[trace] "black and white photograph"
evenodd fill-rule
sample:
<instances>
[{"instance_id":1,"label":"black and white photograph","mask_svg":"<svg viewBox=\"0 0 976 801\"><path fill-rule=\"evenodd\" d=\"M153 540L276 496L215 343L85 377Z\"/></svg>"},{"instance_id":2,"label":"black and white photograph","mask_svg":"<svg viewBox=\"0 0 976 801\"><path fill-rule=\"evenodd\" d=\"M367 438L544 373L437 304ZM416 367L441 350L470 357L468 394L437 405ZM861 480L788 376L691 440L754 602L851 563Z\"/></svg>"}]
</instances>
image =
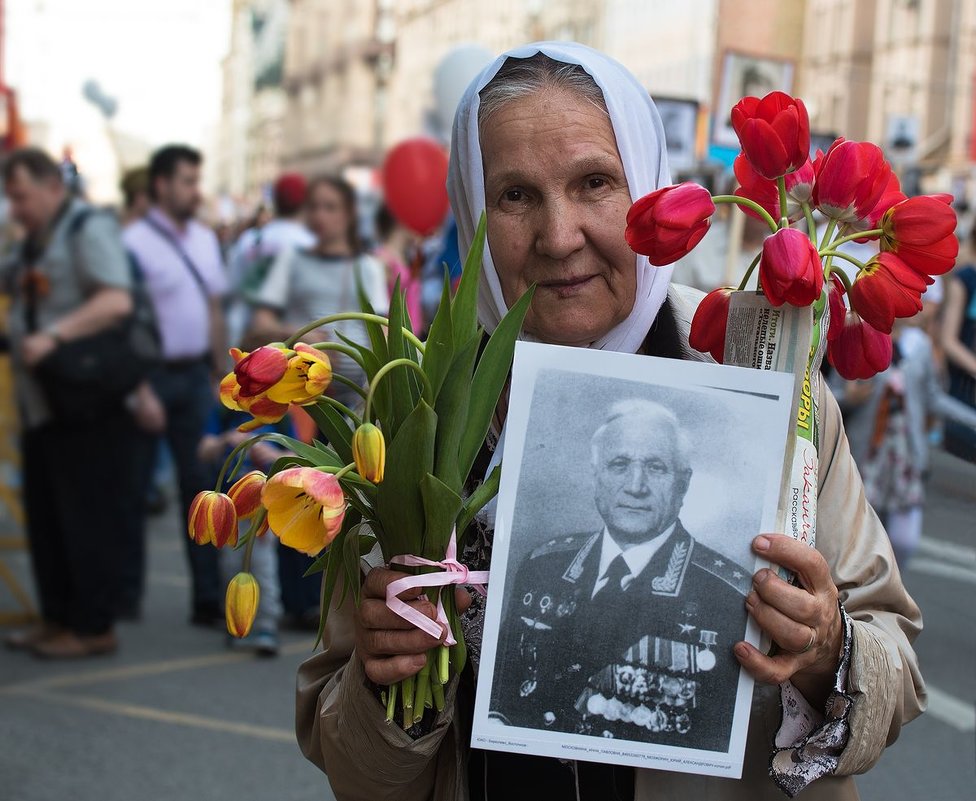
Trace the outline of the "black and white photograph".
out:
<instances>
[{"instance_id":1,"label":"black and white photograph","mask_svg":"<svg viewBox=\"0 0 976 801\"><path fill-rule=\"evenodd\" d=\"M738 148L739 142L731 124L730 109L744 97L751 96L761 98L773 91L792 92L795 66L791 60L758 57L734 51L727 51L723 60L720 90L713 124L712 141L717 145Z\"/></svg>"},{"instance_id":2,"label":"black and white photograph","mask_svg":"<svg viewBox=\"0 0 976 801\"><path fill-rule=\"evenodd\" d=\"M663 97L655 97L654 101L658 109L664 129L669 162L673 172L691 171L695 166L697 161L696 144L697 146L699 103L692 99L686 99Z\"/></svg>"},{"instance_id":3,"label":"black and white photograph","mask_svg":"<svg viewBox=\"0 0 976 801\"><path fill-rule=\"evenodd\" d=\"M485 630L472 743L477 747L739 777L753 681L732 656L732 644L743 639L759 645L759 633L743 606L754 572L764 564L750 552L751 539L774 524L787 438L793 382L792 375L519 342L513 371L512 406L506 428Z\"/></svg>"}]
</instances>

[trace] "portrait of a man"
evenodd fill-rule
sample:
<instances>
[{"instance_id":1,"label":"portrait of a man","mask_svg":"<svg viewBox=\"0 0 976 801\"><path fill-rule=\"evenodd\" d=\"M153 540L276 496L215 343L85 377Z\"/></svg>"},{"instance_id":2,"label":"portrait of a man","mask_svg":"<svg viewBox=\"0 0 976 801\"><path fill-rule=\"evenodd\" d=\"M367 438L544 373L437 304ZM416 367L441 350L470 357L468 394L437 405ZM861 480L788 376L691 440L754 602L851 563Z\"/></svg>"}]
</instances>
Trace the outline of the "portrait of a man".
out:
<instances>
[{"instance_id":1,"label":"portrait of a man","mask_svg":"<svg viewBox=\"0 0 976 801\"><path fill-rule=\"evenodd\" d=\"M590 462L576 467L593 472L593 499L603 528L555 535L514 566L500 627L489 713L496 721L518 727L615 738L723 752L728 750L740 670L730 647L743 636L746 626L745 598L753 572L698 540L682 523L682 509L695 468L690 439L672 409L644 398L609 403L589 441ZM721 503L721 492L715 492L714 503Z\"/></svg>"}]
</instances>

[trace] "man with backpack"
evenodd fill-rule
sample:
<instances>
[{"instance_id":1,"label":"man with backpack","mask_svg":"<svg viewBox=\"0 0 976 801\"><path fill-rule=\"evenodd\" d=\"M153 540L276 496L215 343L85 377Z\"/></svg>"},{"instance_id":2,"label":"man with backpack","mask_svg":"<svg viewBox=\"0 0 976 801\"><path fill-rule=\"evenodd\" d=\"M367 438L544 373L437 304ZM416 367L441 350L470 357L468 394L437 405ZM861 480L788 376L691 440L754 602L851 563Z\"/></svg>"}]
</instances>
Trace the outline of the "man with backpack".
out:
<instances>
[{"instance_id":1,"label":"man with backpack","mask_svg":"<svg viewBox=\"0 0 976 801\"><path fill-rule=\"evenodd\" d=\"M12 152L3 165L4 188L12 215L26 237L0 269L0 289L11 295L9 330L15 391L22 424L23 487L30 554L42 619L40 626L8 636L8 647L30 650L36 656L55 659L86 657L113 651L118 647L114 627L120 556L118 522L125 514L126 500L134 490L130 443L135 422L126 407L139 374L135 364L117 362L134 309L130 268L114 218L69 195L59 166L41 149L26 148Z\"/></svg>"},{"instance_id":2,"label":"man with backpack","mask_svg":"<svg viewBox=\"0 0 976 801\"><path fill-rule=\"evenodd\" d=\"M162 407L163 431L174 459L180 488L179 531L186 546L192 581L191 624L209 627L223 622L223 593L219 583L217 552L211 545L198 546L186 536L186 522L192 498L209 484L210 475L197 459L197 450L220 379L230 369L222 301L228 287L218 241L214 232L194 218L201 202L200 181L202 157L198 151L181 145L169 145L156 152L150 160L148 187L152 206L146 215L126 226L122 239L143 273L157 318L162 342L162 363L151 379L151 394ZM144 495L152 468L151 460L142 469Z\"/></svg>"}]
</instances>

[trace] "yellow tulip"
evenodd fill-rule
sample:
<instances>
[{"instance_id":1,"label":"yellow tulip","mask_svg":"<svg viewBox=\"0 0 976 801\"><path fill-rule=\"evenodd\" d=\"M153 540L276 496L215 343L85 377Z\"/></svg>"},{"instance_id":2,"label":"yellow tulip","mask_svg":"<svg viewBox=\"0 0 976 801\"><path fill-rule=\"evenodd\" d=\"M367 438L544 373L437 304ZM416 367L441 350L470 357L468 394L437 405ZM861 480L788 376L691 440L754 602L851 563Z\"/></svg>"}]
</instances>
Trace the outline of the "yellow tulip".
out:
<instances>
[{"instance_id":1,"label":"yellow tulip","mask_svg":"<svg viewBox=\"0 0 976 801\"><path fill-rule=\"evenodd\" d=\"M345 499L339 481L332 475L307 467L293 467L277 473L268 480L262 492L262 503L268 512L268 521L271 530L285 546L313 556L321 552L339 534L346 509Z\"/></svg>"},{"instance_id":2,"label":"yellow tulip","mask_svg":"<svg viewBox=\"0 0 976 801\"><path fill-rule=\"evenodd\" d=\"M228 585L225 600L225 616L227 629L230 634L237 638L245 638L250 631L256 617L260 596L260 588L253 574L241 572L234 576Z\"/></svg>"},{"instance_id":3,"label":"yellow tulip","mask_svg":"<svg viewBox=\"0 0 976 801\"><path fill-rule=\"evenodd\" d=\"M366 422L359 426L353 435L352 444L353 457L357 471L361 477L378 484L383 481L385 465L385 439L380 429L372 423Z\"/></svg>"}]
</instances>

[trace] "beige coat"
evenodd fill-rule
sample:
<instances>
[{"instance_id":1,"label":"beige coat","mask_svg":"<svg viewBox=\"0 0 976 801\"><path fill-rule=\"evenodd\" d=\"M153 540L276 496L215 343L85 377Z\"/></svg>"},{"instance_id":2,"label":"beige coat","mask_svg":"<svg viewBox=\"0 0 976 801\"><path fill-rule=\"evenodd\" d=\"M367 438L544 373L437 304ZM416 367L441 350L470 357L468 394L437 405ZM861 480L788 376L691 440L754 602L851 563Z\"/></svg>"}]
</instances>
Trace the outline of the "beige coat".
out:
<instances>
[{"instance_id":1,"label":"beige coat","mask_svg":"<svg viewBox=\"0 0 976 801\"><path fill-rule=\"evenodd\" d=\"M853 648L848 690L856 698L850 718L850 736L836 776L825 777L813 783L798 796L806 801L845 801L858 798L852 776L870 769L906 723L924 710L925 692L912 642L921 630L920 610L904 589L885 531L865 499L861 479L851 457L838 406L821 381L820 400L821 428L817 547L825 557L853 625ZM448 692L446 708L431 733L415 741L385 719L385 711L367 685L361 662L355 655L352 609L349 603L330 615L322 651L303 663L298 674L296 722L298 739L305 756L326 772L338 801L467 801L466 748L453 715L454 691ZM686 801L693 798L726 801L780 801L785 797L767 775L772 743L780 719L779 688L756 686L741 781L650 770L637 770L635 801ZM668 301L673 318L674 355L701 359L686 346L695 296L673 286Z\"/></svg>"}]
</instances>

